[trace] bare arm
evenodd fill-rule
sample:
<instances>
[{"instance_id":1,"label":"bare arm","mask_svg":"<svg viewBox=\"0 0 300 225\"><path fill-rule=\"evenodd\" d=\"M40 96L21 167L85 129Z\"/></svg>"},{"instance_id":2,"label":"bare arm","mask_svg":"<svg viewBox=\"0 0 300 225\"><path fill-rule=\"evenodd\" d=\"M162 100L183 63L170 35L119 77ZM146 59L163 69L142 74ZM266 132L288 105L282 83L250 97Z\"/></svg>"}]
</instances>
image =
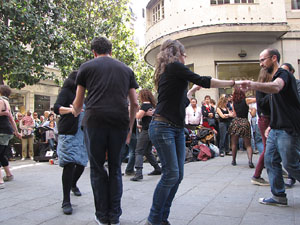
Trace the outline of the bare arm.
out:
<instances>
[{"instance_id":1,"label":"bare arm","mask_svg":"<svg viewBox=\"0 0 300 225\"><path fill-rule=\"evenodd\" d=\"M218 88L233 87L235 85L235 81L233 80L221 80L213 78L211 79L211 83L210 87L213 88Z\"/></svg>"},{"instance_id":2,"label":"bare arm","mask_svg":"<svg viewBox=\"0 0 300 225\"><path fill-rule=\"evenodd\" d=\"M140 119L144 117L146 112L145 111L140 109L136 114L136 119Z\"/></svg>"},{"instance_id":3,"label":"bare arm","mask_svg":"<svg viewBox=\"0 0 300 225\"><path fill-rule=\"evenodd\" d=\"M241 85L242 89L249 90L247 89L256 90L266 93L279 93L283 88L285 84L282 78L276 78L274 81L270 82L263 83L259 82L247 81L240 81L236 82L237 85Z\"/></svg>"},{"instance_id":4,"label":"bare arm","mask_svg":"<svg viewBox=\"0 0 300 225\"><path fill-rule=\"evenodd\" d=\"M84 101L85 88L83 86L79 85L78 84L76 92L76 96L73 102L72 114L76 117L79 115L82 109Z\"/></svg>"},{"instance_id":5,"label":"bare arm","mask_svg":"<svg viewBox=\"0 0 300 225\"><path fill-rule=\"evenodd\" d=\"M10 110L10 106L8 102L5 100L1 101L3 102L2 106L0 106L0 108L3 108L4 104L6 105L6 111L8 112L8 116L7 114L10 123L14 131L14 134L19 138L21 138L21 134L19 133L15 122Z\"/></svg>"},{"instance_id":6,"label":"bare arm","mask_svg":"<svg viewBox=\"0 0 300 225\"><path fill-rule=\"evenodd\" d=\"M126 139L126 144L129 144L130 142L133 126L136 117L136 113L137 111L139 106L138 105L136 90L133 88L132 87L129 91L128 95L130 103L129 116L130 118L129 129L130 127L129 132Z\"/></svg>"},{"instance_id":7,"label":"bare arm","mask_svg":"<svg viewBox=\"0 0 300 225\"><path fill-rule=\"evenodd\" d=\"M220 108L217 108L217 112L220 117L224 119L227 118L229 118L229 114L223 114L223 113Z\"/></svg>"},{"instance_id":8,"label":"bare arm","mask_svg":"<svg viewBox=\"0 0 300 225\"><path fill-rule=\"evenodd\" d=\"M191 99L192 98L194 93L202 88L200 87L202 86L199 86L195 84L194 84L192 88L188 91L187 96L187 97L190 101Z\"/></svg>"},{"instance_id":9,"label":"bare arm","mask_svg":"<svg viewBox=\"0 0 300 225\"><path fill-rule=\"evenodd\" d=\"M245 100L247 105L254 103L256 103L256 98L246 98Z\"/></svg>"},{"instance_id":10,"label":"bare arm","mask_svg":"<svg viewBox=\"0 0 300 225\"><path fill-rule=\"evenodd\" d=\"M62 115L72 113L72 108L73 108L71 104L70 107L65 107L61 106L59 109L59 114Z\"/></svg>"},{"instance_id":11,"label":"bare arm","mask_svg":"<svg viewBox=\"0 0 300 225\"><path fill-rule=\"evenodd\" d=\"M130 104L130 125L129 123L130 133L132 130L133 124L134 122L136 117L136 113L138 109L138 104L136 90L133 88L132 87L129 91L129 95L128 93Z\"/></svg>"}]
</instances>

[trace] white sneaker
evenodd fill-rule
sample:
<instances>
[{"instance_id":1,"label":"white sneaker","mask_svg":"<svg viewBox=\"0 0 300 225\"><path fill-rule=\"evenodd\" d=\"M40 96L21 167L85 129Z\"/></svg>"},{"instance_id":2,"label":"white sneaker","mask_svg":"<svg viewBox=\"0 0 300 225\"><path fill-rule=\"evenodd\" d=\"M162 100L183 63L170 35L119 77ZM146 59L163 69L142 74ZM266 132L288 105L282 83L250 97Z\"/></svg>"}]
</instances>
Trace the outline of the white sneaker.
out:
<instances>
[{"instance_id":1,"label":"white sneaker","mask_svg":"<svg viewBox=\"0 0 300 225\"><path fill-rule=\"evenodd\" d=\"M98 225L108 225L108 223L101 223L95 215L95 221L96 221Z\"/></svg>"},{"instance_id":2,"label":"white sneaker","mask_svg":"<svg viewBox=\"0 0 300 225\"><path fill-rule=\"evenodd\" d=\"M31 160L34 160L34 157L30 157Z\"/></svg>"},{"instance_id":3,"label":"white sneaker","mask_svg":"<svg viewBox=\"0 0 300 225\"><path fill-rule=\"evenodd\" d=\"M26 159L24 157L20 160L24 161Z\"/></svg>"}]
</instances>

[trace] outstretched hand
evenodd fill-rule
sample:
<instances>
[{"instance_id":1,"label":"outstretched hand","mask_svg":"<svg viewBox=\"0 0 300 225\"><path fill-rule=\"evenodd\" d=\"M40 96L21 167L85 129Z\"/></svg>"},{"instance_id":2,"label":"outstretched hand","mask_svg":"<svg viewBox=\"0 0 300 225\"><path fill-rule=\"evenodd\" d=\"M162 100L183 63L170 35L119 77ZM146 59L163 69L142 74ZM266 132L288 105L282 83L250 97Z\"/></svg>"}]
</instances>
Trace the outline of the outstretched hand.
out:
<instances>
[{"instance_id":1,"label":"outstretched hand","mask_svg":"<svg viewBox=\"0 0 300 225\"><path fill-rule=\"evenodd\" d=\"M251 86L252 82L248 80L242 80L238 81L235 81L235 88L239 88L243 91L245 92L251 89Z\"/></svg>"}]
</instances>

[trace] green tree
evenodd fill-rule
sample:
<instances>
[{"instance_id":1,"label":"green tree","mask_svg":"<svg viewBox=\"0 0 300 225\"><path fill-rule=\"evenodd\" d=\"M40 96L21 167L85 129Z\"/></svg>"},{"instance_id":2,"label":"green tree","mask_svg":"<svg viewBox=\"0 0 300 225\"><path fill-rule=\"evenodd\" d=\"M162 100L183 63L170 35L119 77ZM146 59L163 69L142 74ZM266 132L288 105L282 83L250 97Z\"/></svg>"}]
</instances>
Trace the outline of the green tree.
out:
<instances>
[{"instance_id":1,"label":"green tree","mask_svg":"<svg viewBox=\"0 0 300 225\"><path fill-rule=\"evenodd\" d=\"M48 74L45 71L45 65L50 65L59 54L60 46L63 40L61 36L57 35L58 25L62 19L59 7L57 5L61 2L56 0L29 0L25 1L19 0L5 0L0 2L0 37L0 84L3 84L3 80L7 80L10 86L16 88L22 88L27 84L31 85L38 82L41 79L46 79Z\"/></svg>"},{"instance_id":2,"label":"green tree","mask_svg":"<svg viewBox=\"0 0 300 225\"><path fill-rule=\"evenodd\" d=\"M113 56L133 68L136 74L138 82L142 87L152 88L151 68L144 61L139 49L137 49L133 40L133 31L129 27L131 16L128 6L128 0L70 0L66 1L60 0L31 0L27 1L15 0L7 0L1 2L1 8L0 15L1 19L0 62L0 84L6 79L11 87L23 88L26 84L32 85L40 80L49 78L59 80L51 74L46 74L45 69L46 65L54 64L61 72L64 77L68 75L72 70L76 70L84 62L92 58L93 56L90 50L90 43L95 36L105 36L111 40L113 44Z\"/></svg>"}]
</instances>

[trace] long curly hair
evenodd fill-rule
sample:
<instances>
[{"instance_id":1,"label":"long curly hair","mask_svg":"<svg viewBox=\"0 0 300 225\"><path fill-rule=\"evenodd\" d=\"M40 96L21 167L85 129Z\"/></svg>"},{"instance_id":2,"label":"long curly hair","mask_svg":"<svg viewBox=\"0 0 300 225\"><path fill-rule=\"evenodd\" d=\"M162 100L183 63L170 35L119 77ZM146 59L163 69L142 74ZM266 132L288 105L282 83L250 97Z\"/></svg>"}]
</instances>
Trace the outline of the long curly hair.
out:
<instances>
[{"instance_id":1,"label":"long curly hair","mask_svg":"<svg viewBox=\"0 0 300 225\"><path fill-rule=\"evenodd\" d=\"M227 101L228 101L226 97L224 96L220 97L220 98L217 104L217 108L221 108L219 109L226 107Z\"/></svg>"},{"instance_id":2,"label":"long curly hair","mask_svg":"<svg viewBox=\"0 0 300 225\"><path fill-rule=\"evenodd\" d=\"M158 89L158 84L162 73L164 73L167 64L179 61L179 56L184 54L185 52L184 46L177 40L173 40L169 39L164 42L163 43L160 48L160 51L157 56L156 61L156 66L154 74L154 81L156 89Z\"/></svg>"},{"instance_id":3,"label":"long curly hair","mask_svg":"<svg viewBox=\"0 0 300 225\"><path fill-rule=\"evenodd\" d=\"M152 93L149 89L143 89L139 91L139 98L141 102L144 102L149 101L154 108L156 107L156 102L155 98Z\"/></svg>"},{"instance_id":4,"label":"long curly hair","mask_svg":"<svg viewBox=\"0 0 300 225\"><path fill-rule=\"evenodd\" d=\"M238 103L242 101L242 100L246 98L245 94L240 88L236 88L234 91L233 96L233 103Z\"/></svg>"}]
</instances>

